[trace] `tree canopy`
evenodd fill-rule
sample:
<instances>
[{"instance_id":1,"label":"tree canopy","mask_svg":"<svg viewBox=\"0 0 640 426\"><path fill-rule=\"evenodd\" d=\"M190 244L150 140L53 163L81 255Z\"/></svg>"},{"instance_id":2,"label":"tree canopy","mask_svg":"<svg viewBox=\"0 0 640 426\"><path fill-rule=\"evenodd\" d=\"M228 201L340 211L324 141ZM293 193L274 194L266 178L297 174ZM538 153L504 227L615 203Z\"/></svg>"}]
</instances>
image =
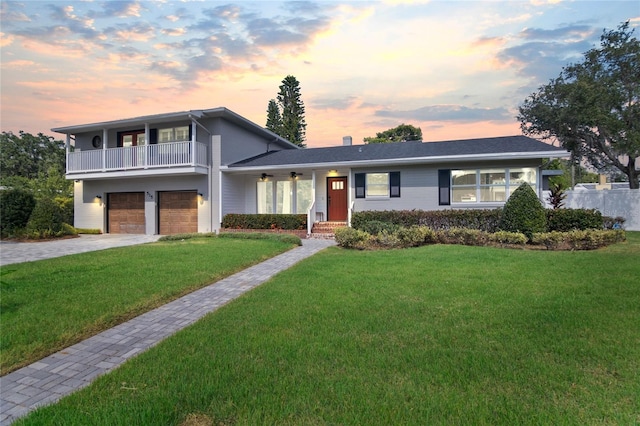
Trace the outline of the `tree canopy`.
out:
<instances>
[{"instance_id":1,"label":"tree canopy","mask_svg":"<svg viewBox=\"0 0 640 426\"><path fill-rule=\"evenodd\" d=\"M306 131L305 110L304 104L301 98L300 88L300 84L294 76L288 75L282 80L277 97L277 102L274 98L269 101L267 111L267 119L266 128L295 144L305 148L305 135Z\"/></svg>"},{"instance_id":2,"label":"tree canopy","mask_svg":"<svg viewBox=\"0 0 640 426\"><path fill-rule=\"evenodd\" d=\"M18 136L11 132L1 132L0 137L0 183L7 188L19 188L31 190L36 197L45 196L57 196L72 197L73 182L66 180L64 176L66 159L64 142L42 134L34 135L20 131Z\"/></svg>"},{"instance_id":3,"label":"tree canopy","mask_svg":"<svg viewBox=\"0 0 640 426\"><path fill-rule=\"evenodd\" d=\"M376 133L376 137L366 137L362 140L367 144L401 142L412 141L422 141L422 132L420 128L415 127L412 125L403 124L385 131Z\"/></svg>"},{"instance_id":4,"label":"tree canopy","mask_svg":"<svg viewBox=\"0 0 640 426\"><path fill-rule=\"evenodd\" d=\"M637 189L639 172L635 167L636 160L640 155L640 44L627 22L618 26L618 30L604 30L600 40L600 47L587 51L582 62L565 66L559 76L529 96L520 107L518 117L524 134L540 136L545 139L557 140L578 159L584 159L599 171L617 169L627 176L630 188Z\"/></svg>"}]
</instances>

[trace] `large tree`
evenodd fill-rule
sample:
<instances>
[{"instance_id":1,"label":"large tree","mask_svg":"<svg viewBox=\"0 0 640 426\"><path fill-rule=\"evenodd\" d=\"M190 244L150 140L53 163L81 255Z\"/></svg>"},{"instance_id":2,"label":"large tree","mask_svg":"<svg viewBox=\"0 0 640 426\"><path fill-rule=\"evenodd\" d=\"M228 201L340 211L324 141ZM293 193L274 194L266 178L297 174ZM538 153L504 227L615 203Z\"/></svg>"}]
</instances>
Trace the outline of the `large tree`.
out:
<instances>
[{"instance_id":1,"label":"large tree","mask_svg":"<svg viewBox=\"0 0 640 426\"><path fill-rule=\"evenodd\" d=\"M294 76L288 75L282 80L277 97L277 102L273 99L269 101L267 112L267 128L280 136L301 147L305 147L305 135L306 131L305 110L304 104L301 98L300 88L300 84Z\"/></svg>"},{"instance_id":2,"label":"large tree","mask_svg":"<svg viewBox=\"0 0 640 426\"><path fill-rule=\"evenodd\" d=\"M44 196L54 197L58 196L65 197L71 197L73 193L73 182L65 179L65 146L64 142L42 134L34 135L20 131L18 136L11 132L1 132L0 137L0 184L7 188L17 188L30 190L37 198Z\"/></svg>"},{"instance_id":3,"label":"large tree","mask_svg":"<svg viewBox=\"0 0 640 426\"><path fill-rule=\"evenodd\" d=\"M636 160L640 155L640 44L627 22L620 25L617 30L605 30L601 36L600 47L587 51L582 62L566 66L559 75L527 98L519 109L519 118L524 134L541 136L546 139L557 140L578 159L584 159L601 172L615 167L627 176L630 188L638 189L639 172L635 167Z\"/></svg>"},{"instance_id":4,"label":"large tree","mask_svg":"<svg viewBox=\"0 0 640 426\"><path fill-rule=\"evenodd\" d=\"M420 128L409 125L403 123L397 127L389 129L385 131L376 133L376 137L366 137L362 140L367 144L400 142L413 141L422 141L422 132Z\"/></svg>"}]
</instances>

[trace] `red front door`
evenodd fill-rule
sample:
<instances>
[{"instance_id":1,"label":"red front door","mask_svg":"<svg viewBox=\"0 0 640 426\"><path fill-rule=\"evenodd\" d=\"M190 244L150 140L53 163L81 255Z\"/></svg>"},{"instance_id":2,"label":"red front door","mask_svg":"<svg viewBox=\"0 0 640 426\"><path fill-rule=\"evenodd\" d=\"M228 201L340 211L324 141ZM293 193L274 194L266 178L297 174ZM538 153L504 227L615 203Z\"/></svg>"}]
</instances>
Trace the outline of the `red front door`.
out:
<instances>
[{"instance_id":1,"label":"red front door","mask_svg":"<svg viewBox=\"0 0 640 426\"><path fill-rule=\"evenodd\" d=\"M327 221L347 221L347 206L348 202L347 191L347 177L329 177L327 180L327 195L328 213Z\"/></svg>"}]
</instances>

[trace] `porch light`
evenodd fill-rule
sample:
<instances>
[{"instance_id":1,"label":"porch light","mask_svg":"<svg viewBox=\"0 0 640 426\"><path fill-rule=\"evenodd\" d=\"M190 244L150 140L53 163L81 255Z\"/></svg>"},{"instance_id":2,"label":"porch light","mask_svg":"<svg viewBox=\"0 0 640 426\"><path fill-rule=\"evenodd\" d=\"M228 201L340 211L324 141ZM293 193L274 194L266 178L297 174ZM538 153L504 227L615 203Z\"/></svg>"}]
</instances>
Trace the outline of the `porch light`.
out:
<instances>
[{"instance_id":1,"label":"porch light","mask_svg":"<svg viewBox=\"0 0 640 426\"><path fill-rule=\"evenodd\" d=\"M198 193L198 197L202 198L203 197L203 193Z\"/></svg>"},{"instance_id":2,"label":"porch light","mask_svg":"<svg viewBox=\"0 0 640 426\"><path fill-rule=\"evenodd\" d=\"M100 195L96 195L95 198L99 200L103 199L102 198L102 196Z\"/></svg>"},{"instance_id":3,"label":"porch light","mask_svg":"<svg viewBox=\"0 0 640 426\"><path fill-rule=\"evenodd\" d=\"M260 178L263 182L267 177L267 174L266 173L262 173Z\"/></svg>"},{"instance_id":4,"label":"porch light","mask_svg":"<svg viewBox=\"0 0 640 426\"><path fill-rule=\"evenodd\" d=\"M290 175L292 179L296 179L297 175L298 174L294 171L293 170L290 174Z\"/></svg>"}]
</instances>

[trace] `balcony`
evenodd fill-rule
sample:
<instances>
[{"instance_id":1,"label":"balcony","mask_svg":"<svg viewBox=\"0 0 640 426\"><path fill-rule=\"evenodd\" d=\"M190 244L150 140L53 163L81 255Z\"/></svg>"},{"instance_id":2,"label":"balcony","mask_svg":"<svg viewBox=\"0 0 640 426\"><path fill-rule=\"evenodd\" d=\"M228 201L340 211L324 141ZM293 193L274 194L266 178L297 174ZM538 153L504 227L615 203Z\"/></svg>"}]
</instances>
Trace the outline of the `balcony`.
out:
<instances>
[{"instance_id":1,"label":"balcony","mask_svg":"<svg viewBox=\"0 0 640 426\"><path fill-rule=\"evenodd\" d=\"M151 176L181 174L207 174L209 164L206 145L198 142L186 141L116 148L81 151L67 153L67 179L99 179L107 177L118 177Z\"/></svg>"}]
</instances>

